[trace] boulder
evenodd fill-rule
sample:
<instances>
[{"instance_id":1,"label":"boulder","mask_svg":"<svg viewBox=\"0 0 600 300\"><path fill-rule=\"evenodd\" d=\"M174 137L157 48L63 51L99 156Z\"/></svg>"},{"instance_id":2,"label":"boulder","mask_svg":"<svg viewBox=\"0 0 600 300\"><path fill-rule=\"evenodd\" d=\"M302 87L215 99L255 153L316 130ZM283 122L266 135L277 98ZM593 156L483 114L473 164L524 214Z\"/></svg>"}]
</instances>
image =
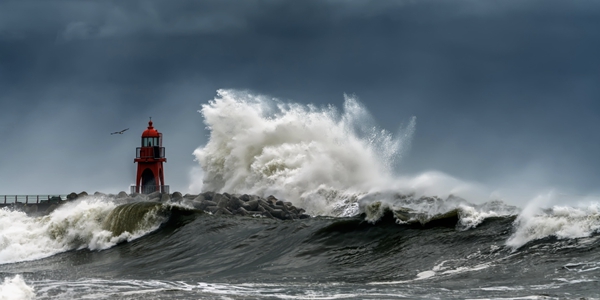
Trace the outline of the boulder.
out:
<instances>
[{"instance_id":1,"label":"boulder","mask_svg":"<svg viewBox=\"0 0 600 300\"><path fill-rule=\"evenodd\" d=\"M285 220L289 218L289 214L285 213L283 210L279 209L273 209L273 210L268 212L274 217L281 220Z\"/></svg>"},{"instance_id":2,"label":"boulder","mask_svg":"<svg viewBox=\"0 0 600 300\"><path fill-rule=\"evenodd\" d=\"M159 201L160 197L161 199L161 195L160 191L157 191L153 192L147 195L148 199L152 201Z\"/></svg>"},{"instance_id":3,"label":"boulder","mask_svg":"<svg viewBox=\"0 0 600 300\"><path fill-rule=\"evenodd\" d=\"M216 206L209 206L204 210L207 211L213 214L217 212L216 211L220 208Z\"/></svg>"},{"instance_id":4,"label":"boulder","mask_svg":"<svg viewBox=\"0 0 600 300\"><path fill-rule=\"evenodd\" d=\"M167 193L163 193L161 196L160 201L163 202L167 202L171 201L171 197L170 194Z\"/></svg>"},{"instance_id":5,"label":"boulder","mask_svg":"<svg viewBox=\"0 0 600 300\"><path fill-rule=\"evenodd\" d=\"M217 207L217 203L208 200L204 200L199 202L194 201L193 204L194 208L197 209L205 211L207 211L207 208L212 206Z\"/></svg>"},{"instance_id":6,"label":"boulder","mask_svg":"<svg viewBox=\"0 0 600 300\"><path fill-rule=\"evenodd\" d=\"M79 198L88 196L87 192L84 191L82 192L77 195L77 198Z\"/></svg>"},{"instance_id":7,"label":"boulder","mask_svg":"<svg viewBox=\"0 0 600 300\"><path fill-rule=\"evenodd\" d=\"M238 215L245 216L249 215L249 212L242 207L239 208L233 212L235 213L233 214Z\"/></svg>"},{"instance_id":8,"label":"boulder","mask_svg":"<svg viewBox=\"0 0 600 300\"><path fill-rule=\"evenodd\" d=\"M233 195L230 199L228 208L232 211L236 211L237 210L245 205L245 202L234 196Z\"/></svg>"},{"instance_id":9,"label":"boulder","mask_svg":"<svg viewBox=\"0 0 600 300\"><path fill-rule=\"evenodd\" d=\"M117 198L127 198L128 196L128 194L126 192L122 191L117 194Z\"/></svg>"},{"instance_id":10,"label":"boulder","mask_svg":"<svg viewBox=\"0 0 600 300\"><path fill-rule=\"evenodd\" d=\"M212 200L215 194L214 192L206 192L200 195L203 195L205 199L210 200Z\"/></svg>"},{"instance_id":11,"label":"boulder","mask_svg":"<svg viewBox=\"0 0 600 300\"><path fill-rule=\"evenodd\" d=\"M217 215L233 215L228 209L221 207L220 207L212 214Z\"/></svg>"},{"instance_id":12,"label":"boulder","mask_svg":"<svg viewBox=\"0 0 600 300\"><path fill-rule=\"evenodd\" d=\"M230 203L230 199L224 194L215 194L212 200L214 202L218 204L216 205L222 208L226 208L229 207Z\"/></svg>"},{"instance_id":13,"label":"boulder","mask_svg":"<svg viewBox=\"0 0 600 300\"><path fill-rule=\"evenodd\" d=\"M181 193L179 192L173 192L175 193L171 194L171 201L173 202L177 202L184 198L183 197Z\"/></svg>"},{"instance_id":14,"label":"boulder","mask_svg":"<svg viewBox=\"0 0 600 300\"><path fill-rule=\"evenodd\" d=\"M272 195L271 195L269 196L268 196L266 200L269 202L273 203L271 204L277 204L275 203L279 200L277 198Z\"/></svg>"},{"instance_id":15,"label":"boulder","mask_svg":"<svg viewBox=\"0 0 600 300\"><path fill-rule=\"evenodd\" d=\"M197 196L198 195L194 195L187 193L183 196L183 198L191 200L195 199Z\"/></svg>"},{"instance_id":16,"label":"boulder","mask_svg":"<svg viewBox=\"0 0 600 300\"><path fill-rule=\"evenodd\" d=\"M258 204L259 206L259 201L257 200L252 200L245 202L242 206L245 210L249 211L253 211L257 210Z\"/></svg>"},{"instance_id":17,"label":"boulder","mask_svg":"<svg viewBox=\"0 0 600 300\"><path fill-rule=\"evenodd\" d=\"M266 217L273 219L274 218L269 211L263 211L262 214L265 218Z\"/></svg>"},{"instance_id":18,"label":"boulder","mask_svg":"<svg viewBox=\"0 0 600 300\"><path fill-rule=\"evenodd\" d=\"M67 200L74 200L78 198L78 194L74 193L76 192L71 192L71 193L67 195Z\"/></svg>"}]
</instances>

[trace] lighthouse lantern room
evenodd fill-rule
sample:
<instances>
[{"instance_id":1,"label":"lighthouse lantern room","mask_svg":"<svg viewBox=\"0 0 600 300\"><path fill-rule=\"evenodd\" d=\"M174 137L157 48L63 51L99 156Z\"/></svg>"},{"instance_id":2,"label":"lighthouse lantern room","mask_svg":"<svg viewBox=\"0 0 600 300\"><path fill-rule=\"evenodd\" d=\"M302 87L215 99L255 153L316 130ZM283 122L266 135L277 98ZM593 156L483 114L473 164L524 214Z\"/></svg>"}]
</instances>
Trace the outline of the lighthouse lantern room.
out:
<instances>
[{"instance_id":1,"label":"lighthouse lantern room","mask_svg":"<svg viewBox=\"0 0 600 300\"><path fill-rule=\"evenodd\" d=\"M158 191L162 193L169 193L169 186L165 185L164 180L163 162L167 162L165 155L165 149L162 145L162 133L158 132L153 126L152 120L150 119L147 129L142 133L141 140L141 147L136 147L136 157L134 161L137 165L137 172L135 185L131 187L131 192L147 194Z\"/></svg>"}]
</instances>

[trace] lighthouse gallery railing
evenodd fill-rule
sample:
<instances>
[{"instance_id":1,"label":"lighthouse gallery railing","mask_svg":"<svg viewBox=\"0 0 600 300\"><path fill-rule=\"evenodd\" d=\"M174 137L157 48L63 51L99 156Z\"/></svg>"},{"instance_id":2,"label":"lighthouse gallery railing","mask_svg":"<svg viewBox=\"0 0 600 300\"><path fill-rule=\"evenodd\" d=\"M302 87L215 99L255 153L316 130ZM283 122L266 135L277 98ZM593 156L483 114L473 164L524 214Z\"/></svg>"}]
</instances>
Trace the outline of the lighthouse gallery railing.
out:
<instances>
[{"instance_id":1,"label":"lighthouse gallery railing","mask_svg":"<svg viewBox=\"0 0 600 300\"><path fill-rule=\"evenodd\" d=\"M165 147L137 147L136 150L136 158L165 158ZM145 155L142 155L142 149L144 149L143 154Z\"/></svg>"}]
</instances>

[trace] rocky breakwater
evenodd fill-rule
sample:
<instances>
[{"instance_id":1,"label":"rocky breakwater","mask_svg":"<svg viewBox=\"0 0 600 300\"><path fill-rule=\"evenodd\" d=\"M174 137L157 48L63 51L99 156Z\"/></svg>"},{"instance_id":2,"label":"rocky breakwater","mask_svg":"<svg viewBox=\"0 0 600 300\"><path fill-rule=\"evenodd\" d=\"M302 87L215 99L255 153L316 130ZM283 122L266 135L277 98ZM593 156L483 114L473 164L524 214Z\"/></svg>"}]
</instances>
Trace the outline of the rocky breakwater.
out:
<instances>
[{"instance_id":1,"label":"rocky breakwater","mask_svg":"<svg viewBox=\"0 0 600 300\"><path fill-rule=\"evenodd\" d=\"M179 203L215 215L233 215L255 217L264 217L283 220L305 219L311 217L305 213L304 209L295 207L291 202L282 201L272 196L264 198L254 195L243 195L223 193L207 192L195 195L187 194L183 195L178 192L170 194L156 192L144 196L150 201ZM132 194L131 197L139 197L139 194Z\"/></svg>"}]
</instances>

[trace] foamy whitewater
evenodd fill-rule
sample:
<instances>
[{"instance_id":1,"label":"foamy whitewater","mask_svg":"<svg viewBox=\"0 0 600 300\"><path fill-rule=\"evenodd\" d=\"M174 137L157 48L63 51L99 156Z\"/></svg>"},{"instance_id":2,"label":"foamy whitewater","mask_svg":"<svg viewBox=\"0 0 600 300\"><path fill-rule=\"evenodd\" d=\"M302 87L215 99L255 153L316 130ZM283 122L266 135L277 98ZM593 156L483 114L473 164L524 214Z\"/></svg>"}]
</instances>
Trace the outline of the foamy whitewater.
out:
<instances>
[{"instance_id":1,"label":"foamy whitewater","mask_svg":"<svg viewBox=\"0 0 600 300\"><path fill-rule=\"evenodd\" d=\"M412 138L416 131L416 118L409 119L395 134L379 128L364 106L354 96L346 96L342 109L291 103L242 91L219 90L215 98L202 106L200 113L210 134L208 142L193 152L201 171L192 174L189 195L159 203L139 194L126 200L110 195L87 196L64 204L48 214L32 215L10 208L0 210L0 299L74 299L90 297L97 299L226 299L233 298L262 299L515 299L597 298L597 283L600 276L600 203L593 198L557 197L557 192L543 193L520 206L511 205L490 188L433 170L409 177L395 166L408 156ZM251 199L242 193L266 198L271 195L305 210L312 218L288 220L271 219L254 213L242 217L222 208L229 199ZM218 214L195 209L201 191L203 201L214 192L222 194Z\"/></svg>"}]
</instances>

